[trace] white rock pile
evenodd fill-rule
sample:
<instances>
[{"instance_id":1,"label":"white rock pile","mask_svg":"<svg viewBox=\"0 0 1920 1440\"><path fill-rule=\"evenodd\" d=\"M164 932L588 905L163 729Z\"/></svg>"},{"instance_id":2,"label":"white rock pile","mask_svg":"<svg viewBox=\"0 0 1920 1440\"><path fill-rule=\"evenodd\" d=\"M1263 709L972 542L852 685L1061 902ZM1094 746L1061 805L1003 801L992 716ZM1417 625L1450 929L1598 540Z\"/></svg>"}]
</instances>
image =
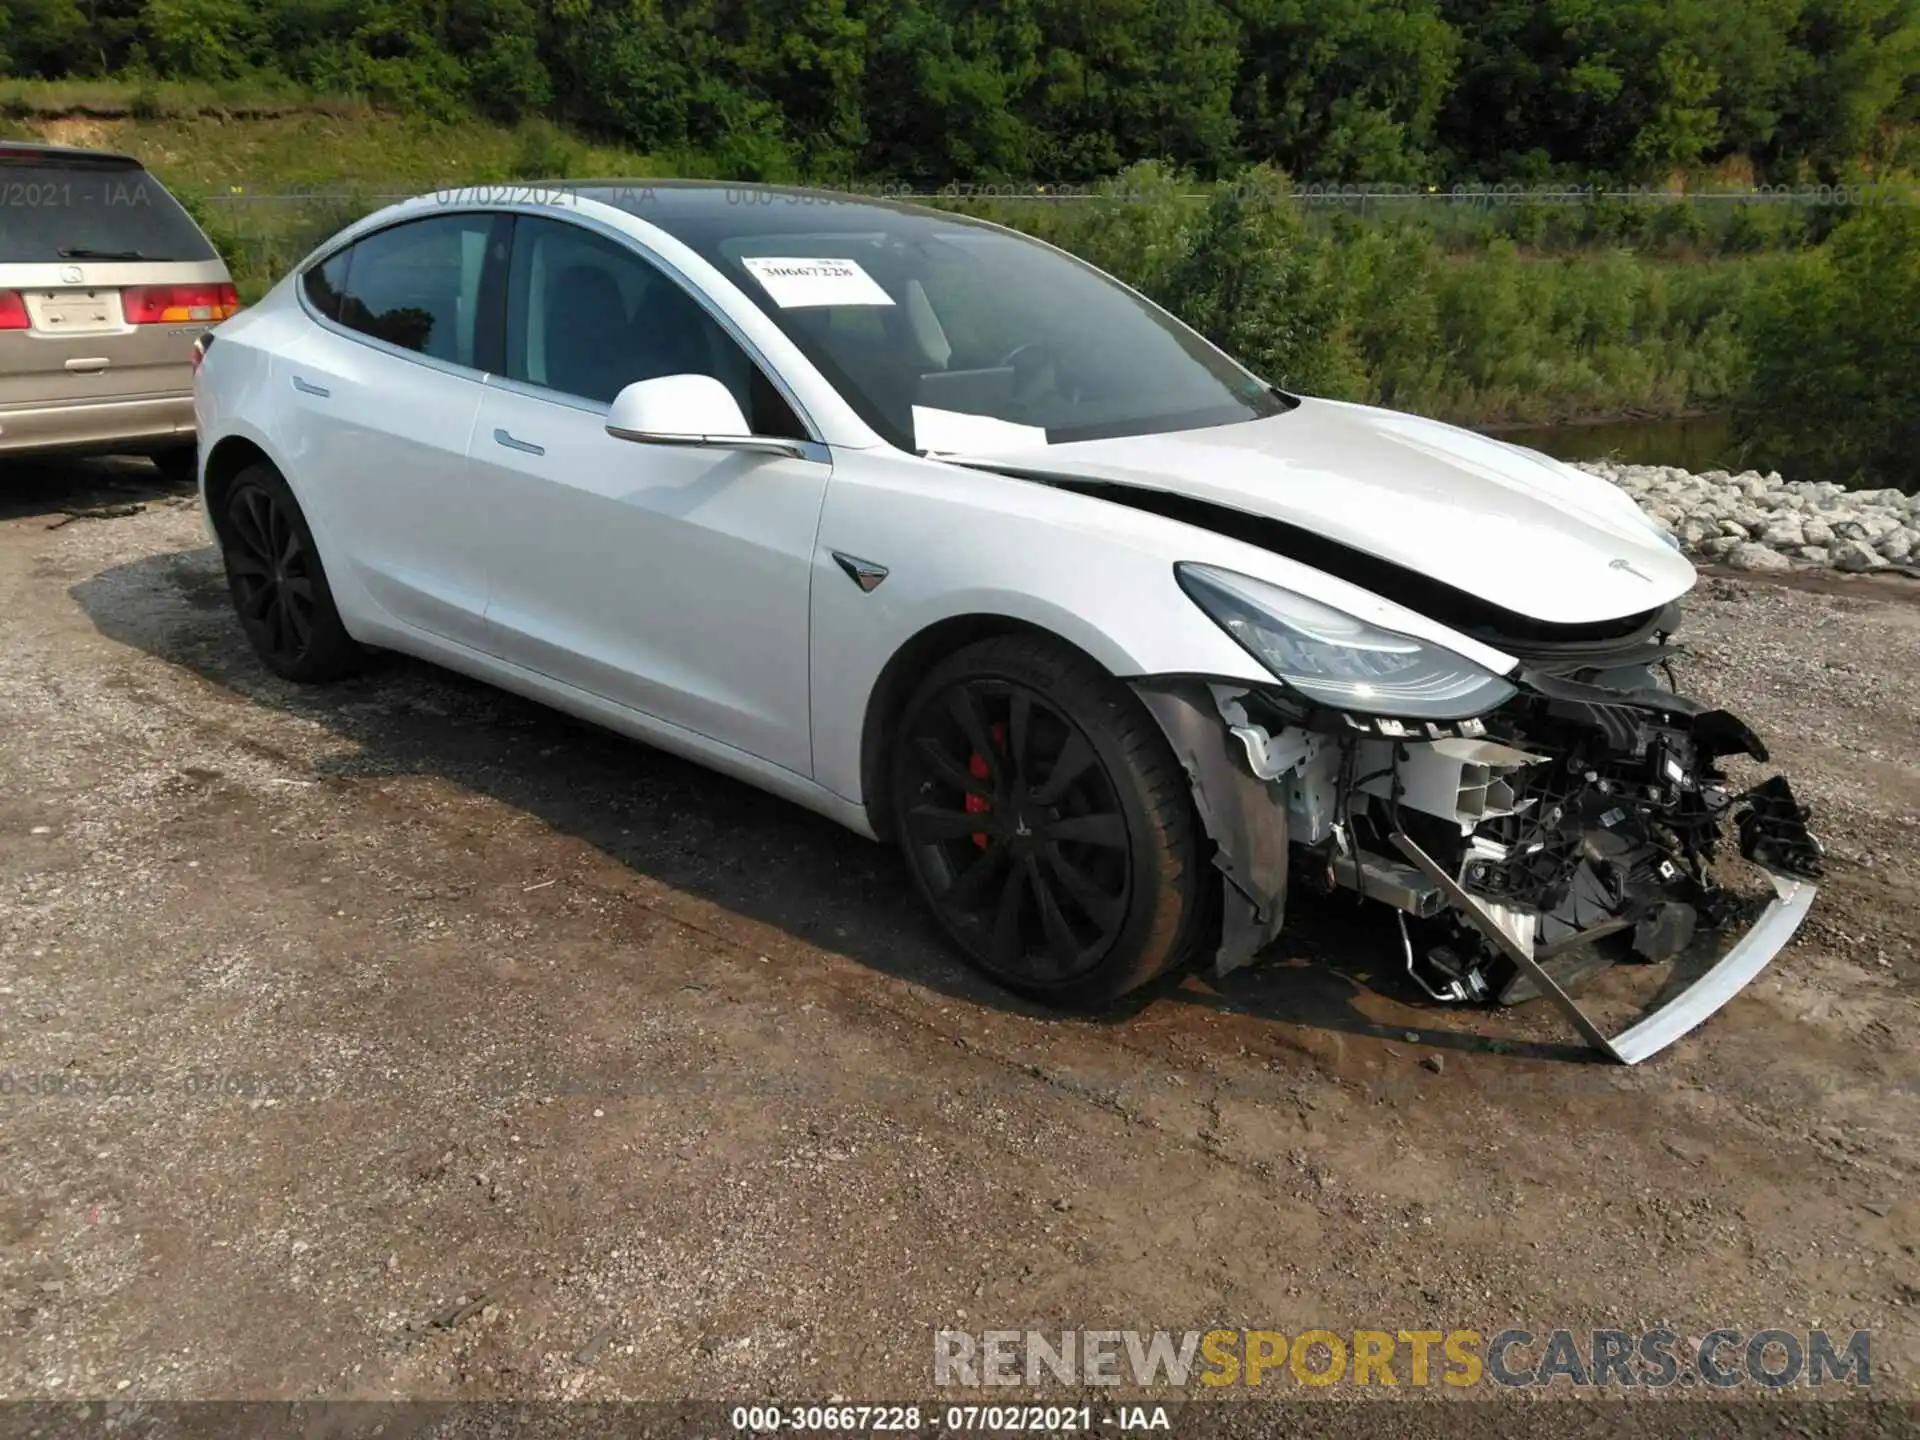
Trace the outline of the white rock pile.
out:
<instances>
[{"instance_id":1,"label":"white rock pile","mask_svg":"<svg viewBox=\"0 0 1920 1440\"><path fill-rule=\"evenodd\" d=\"M1820 567L1855 573L1894 568L1920 575L1920 495L1907 495L1895 489L1849 490L1832 483L1786 482L1779 473L1689 472L1675 467L1583 462L1576 467L1603 477L1626 491L1694 557L1750 572Z\"/></svg>"}]
</instances>

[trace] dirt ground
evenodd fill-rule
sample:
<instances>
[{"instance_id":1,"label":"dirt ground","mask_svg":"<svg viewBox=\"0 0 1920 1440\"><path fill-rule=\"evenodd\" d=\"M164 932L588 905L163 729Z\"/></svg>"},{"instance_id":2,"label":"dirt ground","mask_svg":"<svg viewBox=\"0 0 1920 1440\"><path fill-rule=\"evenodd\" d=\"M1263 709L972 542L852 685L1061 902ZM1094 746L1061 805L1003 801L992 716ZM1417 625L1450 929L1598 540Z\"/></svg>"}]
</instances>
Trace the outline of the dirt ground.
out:
<instances>
[{"instance_id":1,"label":"dirt ground","mask_svg":"<svg viewBox=\"0 0 1920 1440\"><path fill-rule=\"evenodd\" d=\"M974 979L943 947L892 853L737 784L430 668L395 658L343 687L302 691L270 677L247 652L191 500L134 462L0 473L0 1397L897 1397L927 1391L936 1328L1475 1328L1872 1329L1875 1390L1920 1396L1920 866L1920 588L1903 582L1702 582L1682 684L1747 714L1816 814L1833 872L1800 939L1741 998L1673 1050L1632 1071L1598 1063L1541 1008L1463 1012L1425 1002L1404 979L1392 920L1307 900L1271 960L1218 984L1191 977L1099 1022L1051 1016Z\"/></svg>"}]
</instances>

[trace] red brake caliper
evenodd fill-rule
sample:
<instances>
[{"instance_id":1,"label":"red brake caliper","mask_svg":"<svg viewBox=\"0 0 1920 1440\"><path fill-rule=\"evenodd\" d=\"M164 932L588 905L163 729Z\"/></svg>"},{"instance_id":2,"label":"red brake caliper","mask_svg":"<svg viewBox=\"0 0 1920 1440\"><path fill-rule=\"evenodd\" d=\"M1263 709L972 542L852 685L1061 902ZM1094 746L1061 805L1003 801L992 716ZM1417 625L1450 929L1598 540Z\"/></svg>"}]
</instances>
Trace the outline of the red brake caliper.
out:
<instances>
[{"instance_id":1,"label":"red brake caliper","mask_svg":"<svg viewBox=\"0 0 1920 1440\"><path fill-rule=\"evenodd\" d=\"M986 757L976 751L970 757L968 764L969 774L984 781L990 778L990 770ZM985 813L992 809L991 801L986 797L968 793L964 798L964 810L968 813ZM1005 753L1005 724L996 722L990 729L995 746ZM984 850L988 843L988 836L982 831L971 836L972 841L977 848Z\"/></svg>"}]
</instances>

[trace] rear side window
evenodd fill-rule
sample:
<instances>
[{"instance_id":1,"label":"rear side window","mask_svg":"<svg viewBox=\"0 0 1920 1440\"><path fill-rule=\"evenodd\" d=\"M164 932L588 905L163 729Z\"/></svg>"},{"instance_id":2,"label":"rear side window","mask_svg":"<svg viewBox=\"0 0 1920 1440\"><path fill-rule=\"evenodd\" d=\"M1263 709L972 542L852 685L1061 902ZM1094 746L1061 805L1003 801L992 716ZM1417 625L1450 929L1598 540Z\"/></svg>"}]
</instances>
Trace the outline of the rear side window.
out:
<instances>
[{"instance_id":1,"label":"rear side window","mask_svg":"<svg viewBox=\"0 0 1920 1440\"><path fill-rule=\"evenodd\" d=\"M478 362L483 277L493 217L485 214L462 214L402 223L368 236L304 277L308 295L318 308L351 329L405 349L468 368L482 368ZM326 309L337 293L337 309ZM343 262L343 273L331 268Z\"/></svg>"},{"instance_id":2,"label":"rear side window","mask_svg":"<svg viewBox=\"0 0 1920 1440\"><path fill-rule=\"evenodd\" d=\"M339 320L349 252L342 251L308 270L303 278L303 283L308 299L327 319Z\"/></svg>"},{"instance_id":3,"label":"rear side window","mask_svg":"<svg viewBox=\"0 0 1920 1440\"><path fill-rule=\"evenodd\" d=\"M0 145L0 262L43 263L128 260L202 262L218 258L211 245L178 202L146 170L125 161L44 157Z\"/></svg>"}]
</instances>

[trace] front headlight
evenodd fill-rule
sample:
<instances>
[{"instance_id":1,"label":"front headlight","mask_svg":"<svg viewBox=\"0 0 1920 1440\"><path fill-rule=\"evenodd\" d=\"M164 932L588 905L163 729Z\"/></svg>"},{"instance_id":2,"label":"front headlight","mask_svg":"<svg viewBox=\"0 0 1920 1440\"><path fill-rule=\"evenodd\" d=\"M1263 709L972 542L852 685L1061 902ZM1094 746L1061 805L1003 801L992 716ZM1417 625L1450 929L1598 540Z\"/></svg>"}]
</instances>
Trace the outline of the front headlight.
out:
<instances>
[{"instance_id":1,"label":"front headlight","mask_svg":"<svg viewBox=\"0 0 1920 1440\"><path fill-rule=\"evenodd\" d=\"M1452 721L1482 715L1517 694L1515 687L1491 672L1442 647L1384 629L1262 581L1209 566L1183 563L1174 567L1181 587L1210 617L1289 688L1315 704L1361 715Z\"/></svg>"}]
</instances>

